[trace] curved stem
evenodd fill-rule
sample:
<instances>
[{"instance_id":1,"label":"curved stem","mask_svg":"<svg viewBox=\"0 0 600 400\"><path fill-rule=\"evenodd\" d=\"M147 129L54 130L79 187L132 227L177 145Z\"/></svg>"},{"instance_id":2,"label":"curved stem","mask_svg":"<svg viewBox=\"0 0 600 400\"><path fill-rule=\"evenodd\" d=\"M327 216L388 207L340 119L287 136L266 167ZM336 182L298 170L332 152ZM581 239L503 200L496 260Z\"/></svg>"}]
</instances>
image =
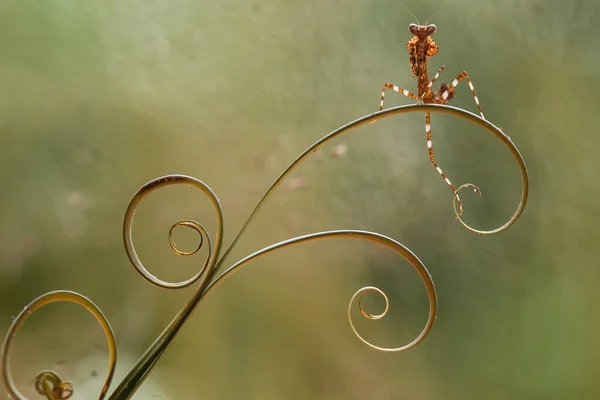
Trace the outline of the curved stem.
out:
<instances>
[{"instance_id":1,"label":"curved stem","mask_svg":"<svg viewBox=\"0 0 600 400\"><path fill-rule=\"evenodd\" d=\"M216 271L220 268L243 234L267 198L296 167L306 158L326 143L351 130L374 121L400 114L415 112L438 112L458 116L478 125L494 135L507 147L518 164L522 183L522 191L519 204L513 216L502 226L490 231L483 231L474 229L469 226L458 216L460 223L468 229L479 234L492 234L501 232L511 226L521 215L525 207L528 198L529 182L527 169L524 161L519 151L510 138L494 125L488 121L468 111L447 105L435 104L410 104L387 109L364 116L337 129L318 140L293 161L273 183L267 190L217 262Z\"/></svg>"},{"instance_id":2,"label":"curved stem","mask_svg":"<svg viewBox=\"0 0 600 400\"><path fill-rule=\"evenodd\" d=\"M297 244L327 238L350 238L368 240L385 246L397 252L411 264L422 280L426 288L429 300L429 313L427 321L421 333L411 342L403 346L395 348L386 348L374 345L364 339L356 330L351 320L350 313L353 300L358 295L366 290L375 290L384 296L387 304L387 297L380 289L368 287L360 289L352 298L349 305L348 318L352 329L357 338L370 347L383 352L394 352L407 350L417 345L427 336L435 321L437 309L437 297L435 287L430 274L418 257L402 244L386 236L372 232L356 230L339 230L335 231L327 231L314 233L289 239L263 248L241 259L226 270L207 287L203 294L203 299L231 275L249 262L273 251ZM386 311L375 318L369 317L371 319L379 319L387 313L387 306Z\"/></svg>"}]
</instances>

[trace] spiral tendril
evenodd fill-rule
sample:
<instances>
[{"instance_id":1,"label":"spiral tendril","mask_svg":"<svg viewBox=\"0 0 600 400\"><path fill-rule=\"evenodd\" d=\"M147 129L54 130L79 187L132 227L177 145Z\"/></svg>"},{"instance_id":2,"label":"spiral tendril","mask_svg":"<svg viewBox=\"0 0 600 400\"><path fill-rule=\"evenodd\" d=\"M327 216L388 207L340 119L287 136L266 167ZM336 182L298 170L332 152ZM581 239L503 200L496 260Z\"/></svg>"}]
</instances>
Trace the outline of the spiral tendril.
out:
<instances>
[{"instance_id":1,"label":"spiral tendril","mask_svg":"<svg viewBox=\"0 0 600 400\"><path fill-rule=\"evenodd\" d=\"M376 287L369 286L362 288L355 293L349 303L352 304L357 295L358 297L358 301L359 309L362 315L366 318L370 320L378 320L384 317L387 313L389 309L389 301L387 295L383 291ZM385 308L383 312L379 314L371 314L366 312L363 307L362 302L364 295L372 292L378 293L384 299L385 303Z\"/></svg>"},{"instance_id":2,"label":"spiral tendril","mask_svg":"<svg viewBox=\"0 0 600 400\"><path fill-rule=\"evenodd\" d=\"M126 253L135 269L148 281L163 288L175 289L187 287L197 282L203 277L207 276L206 272L214 266L222 241L223 219L221 206L218 199L210 187L200 180L184 175L170 175L155 179L147 183L136 192L130 202L126 211L123 226L123 236ZM149 193L162 187L176 184L187 184L201 189L210 199L215 209L217 217L217 249L214 248L211 236L204 226L193 220L181 220L172 225L168 233L169 246L178 255L188 256L197 253L203 245L205 236L208 244L208 253L202 267L190 278L177 282L167 282L150 273L141 261L135 249L132 236L133 222L135 213L140 203ZM200 236L200 242L195 250L188 252L181 251L176 246L173 236L173 232L176 226L185 226L197 231Z\"/></svg>"},{"instance_id":3,"label":"spiral tendril","mask_svg":"<svg viewBox=\"0 0 600 400\"><path fill-rule=\"evenodd\" d=\"M453 201L453 207L455 216L459 221L462 225L470 231L479 234L486 235L496 233L496 231L484 231L473 228L465 222L462 218L462 206L457 211L457 200L460 201L458 197L458 193L462 190L466 188L472 188L479 197L483 196L481 190L475 184L467 183L462 185L458 188L454 194Z\"/></svg>"},{"instance_id":4,"label":"spiral tendril","mask_svg":"<svg viewBox=\"0 0 600 400\"><path fill-rule=\"evenodd\" d=\"M354 300L359 296L359 305L362 315L371 320L376 320L386 316L389 306L389 301L384 292L377 288L371 286L360 289L351 298L348 309L348 319L352 330L356 337L365 344L374 349L385 352L397 352L407 350L417 345L427 336L435 321L437 309L437 295L432 278L425 266L415 254L402 244L388 237L374 232L353 230L339 230L314 233L289 239L264 248L238 261L225 271L208 286L203 295L203 299L230 275L252 260L278 249L300 243L332 237L345 237L366 240L381 244L400 254L415 270L419 275L427 291L429 302L429 312L427 321L421 333L411 342L403 346L392 348L380 347L369 342L361 336L355 328L351 316L351 310ZM360 302L362 296L369 292L376 292L384 298L386 305L384 312L377 315L366 313Z\"/></svg>"},{"instance_id":5,"label":"spiral tendril","mask_svg":"<svg viewBox=\"0 0 600 400\"><path fill-rule=\"evenodd\" d=\"M203 232L206 232L206 230L202 225L197 222L193 220L181 220L173 224L168 233L169 245L174 252L179 255L186 256L192 255L198 252L202 247L204 239L202 238L204 237ZM194 250L187 252L177 249L173 234L174 229L179 226L183 226L188 227L196 231L199 235L199 242L197 246Z\"/></svg>"},{"instance_id":6,"label":"spiral tendril","mask_svg":"<svg viewBox=\"0 0 600 400\"><path fill-rule=\"evenodd\" d=\"M52 371L43 371L36 377L35 384L35 388L38 394L46 396L50 400L58 399L61 400L70 398L73 393L73 387L72 383L64 382L57 374Z\"/></svg>"},{"instance_id":7,"label":"spiral tendril","mask_svg":"<svg viewBox=\"0 0 600 400\"><path fill-rule=\"evenodd\" d=\"M526 165L521 154L508 135L487 120L466 110L443 104L412 104L397 107L393 107L364 116L336 129L318 140L295 159L280 175L266 191L255 207L217 263L217 269L221 265L237 243L263 204L269 196L281 183L293 171L309 156L330 141L360 126L370 124L375 121L396 115L413 112L437 112L460 117L483 128L495 136L506 146L517 163L521 180L521 197L517 207L511 218L500 227L487 231L474 229L459 218L459 220L464 227L473 232L486 235L498 233L507 229L515 223L522 213L527 203L529 188L529 179Z\"/></svg>"},{"instance_id":8,"label":"spiral tendril","mask_svg":"<svg viewBox=\"0 0 600 400\"><path fill-rule=\"evenodd\" d=\"M100 310L94 303L85 297L75 292L61 290L47 293L34 300L20 312L9 329L2 347L2 362L1 366L3 382L8 391L9 397L13 399L26 400L14 383L10 369L10 354L14 340L27 318L38 309L46 305L57 302L72 302L78 304L91 313L101 326L108 342L109 363L106 377L98 398L100 400L104 398L112 380L116 364L117 350L114 335L109 323ZM72 384L65 382L55 373L51 371L44 371L36 377L35 388L38 393L46 396L50 399L68 399L73 393Z\"/></svg>"},{"instance_id":9,"label":"spiral tendril","mask_svg":"<svg viewBox=\"0 0 600 400\"><path fill-rule=\"evenodd\" d=\"M409 350L417 345L425 338L432 326L435 319L435 315L429 314L429 318L423 331L411 342L403 346L392 348L377 346L366 340L363 336L359 334L353 322L351 313L354 302L358 298L359 309L363 317L364 317L370 320L378 320L386 316L389 309L389 301L387 295L379 288L371 286L367 286L360 289L354 293L348 304L348 312L347 317L351 328L355 336L362 342L373 349L384 352L397 352ZM364 295L373 292L379 294L385 300L385 308L383 312L379 314L370 314L365 311L362 305L362 299Z\"/></svg>"},{"instance_id":10,"label":"spiral tendril","mask_svg":"<svg viewBox=\"0 0 600 400\"><path fill-rule=\"evenodd\" d=\"M476 185L468 183L466 183L457 188L455 192L454 191L453 206L455 215L459 220L463 213L463 204L459 197L458 193L463 189L467 187L471 187L473 188L475 193L479 196L481 196L481 191ZM457 201L458 203L458 211L457 208Z\"/></svg>"}]
</instances>

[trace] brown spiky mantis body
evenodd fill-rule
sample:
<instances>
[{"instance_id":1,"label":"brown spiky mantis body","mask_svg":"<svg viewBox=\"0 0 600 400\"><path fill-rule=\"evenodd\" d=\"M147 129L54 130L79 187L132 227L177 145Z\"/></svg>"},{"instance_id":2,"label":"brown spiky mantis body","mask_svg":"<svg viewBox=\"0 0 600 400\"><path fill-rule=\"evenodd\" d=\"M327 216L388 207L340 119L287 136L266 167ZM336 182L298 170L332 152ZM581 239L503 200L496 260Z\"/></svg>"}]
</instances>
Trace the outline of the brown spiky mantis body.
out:
<instances>
[{"instance_id":1,"label":"brown spiky mantis body","mask_svg":"<svg viewBox=\"0 0 600 400\"><path fill-rule=\"evenodd\" d=\"M406 46L409 52L409 59L413 75L417 77L418 81L417 85L418 96L408 91L390 83L384 83L381 96L380 110L383 109L384 98L386 89L391 89L408 97L424 103L447 104L454 96L454 89L461 80L466 78L481 116L484 118L476 93L468 73L464 71L460 73L450 86L443 82L435 93L431 90L433 84L445 67L443 64L430 82L428 73L427 64L428 58L437 54L439 50L436 44L431 37L435 33L437 29L435 25L422 25L410 24L408 28L409 32L413 35ZM456 195L459 206L459 214L462 214L462 203L458 195L455 187L448 178L435 161L431 138L431 134L430 113L428 111L425 116L425 129L430 161L435 168Z\"/></svg>"}]
</instances>

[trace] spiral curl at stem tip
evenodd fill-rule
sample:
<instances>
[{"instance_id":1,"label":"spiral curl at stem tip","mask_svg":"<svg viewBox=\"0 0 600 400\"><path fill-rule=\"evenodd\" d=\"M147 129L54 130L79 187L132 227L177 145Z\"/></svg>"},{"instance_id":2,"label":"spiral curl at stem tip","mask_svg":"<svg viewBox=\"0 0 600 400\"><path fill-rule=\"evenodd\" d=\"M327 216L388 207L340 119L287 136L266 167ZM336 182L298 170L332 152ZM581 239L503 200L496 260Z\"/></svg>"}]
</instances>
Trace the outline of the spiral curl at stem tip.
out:
<instances>
[{"instance_id":1,"label":"spiral curl at stem tip","mask_svg":"<svg viewBox=\"0 0 600 400\"><path fill-rule=\"evenodd\" d=\"M353 300L359 295L359 302L358 300L359 309L362 315L366 318L372 320L377 320L383 318L387 313L389 309L389 301L387 295L383 291L378 288L374 287L364 287L355 293L351 299L350 304L352 304ZM374 292L382 296L385 302L385 308L383 312L379 314L373 314L367 313L364 309L362 305L362 300L365 294L369 293Z\"/></svg>"},{"instance_id":2,"label":"spiral curl at stem tip","mask_svg":"<svg viewBox=\"0 0 600 400\"><path fill-rule=\"evenodd\" d=\"M61 290L47 293L34 300L24 308L14 320L6 335L2 348L1 366L3 382L11 399L27 400L14 384L10 368L10 355L14 340L26 320L33 312L46 305L58 302L70 302L78 304L90 312L101 326L108 342L109 363L106 377L98 398L100 400L104 398L110 385L115 371L117 355L117 349L114 334L109 323L101 311L92 301L77 293L69 291ZM35 383L36 390L39 394L44 395L51 399L68 399L73 393L73 387L71 383L65 382L55 373L51 371L44 371L37 376Z\"/></svg>"},{"instance_id":3,"label":"spiral curl at stem tip","mask_svg":"<svg viewBox=\"0 0 600 400\"><path fill-rule=\"evenodd\" d=\"M198 252L202 247L204 241L204 237L203 233L208 236L206 229L202 225L197 222L193 220L181 220L173 224L168 233L168 237L169 245L173 252L177 254L177 255L186 256L192 255ZM199 242L195 249L191 251L187 252L179 250L176 245L173 235L174 229L179 226L183 226L188 227L196 231L199 235Z\"/></svg>"},{"instance_id":4,"label":"spiral curl at stem tip","mask_svg":"<svg viewBox=\"0 0 600 400\"><path fill-rule=\"evenodd\" d=\"M422 341L428 333L429 330L426 328L431 328L428 321L425 328L418 337L408 344L400 347L392 348L383 347L375 345L368 341L361 335L358 332L353 322L351 314L352 308L356 298L358 298L358 304L361 315L369 320L377 320L381 319L387 315L389 308L389 300L386 294L379 288L371 286L367 286L360 289L353 295L349 303L347 317L351 328L355 336L363 343L376 350L384 352L396 352L409 350L409 349L414 347ZM368 293L376 293L384 299L385 305L383 312L376 314L367 313L362 304L362 298ZM436 317L435 313L431 322L432 325Z\"/></svg>"},{"instance_id":5,"label":"spiral curl at stem tip","mask_svg":"<svg viewBox=\"0 0 600 400\"><path fill-rule=\"evenodd\" d=\"M223 220L223 215L220 202L210 187L203 182L195 178L183 175L170 175L155 179L142 186L134 195L129 204L126 211L123 226L123 237L126 253L130 261L139 274L148 281L162 288L175 289L187 287L206 277L206 272L213 267L222 242ZM209 197L215 209L217 217L217 247L214 246L211 236L203 225L193 220L185 219L174 223L169 230L168 235L169 246L175 254L185 256L193 255L201 249L206 238L208 246L208 252L204 263L197 273L188 279L176 282L167 282L150 273L139 258L133 242L133 226L134 216L138 207L142 200L153 191L162 187L177 184L187 184L200 189ZM186 252L177 248L173 235L175 228L180 226L191 228L199 234L200 238L199 243L194 250Z\"/></svg>"},{"instance_id":6,"label":"spiral curl at stem tip","mask_svg":"<svg viewBox=\"0 0 600 400\"><path fill-rule=\"evenodd\" d=\"M67 399L71 397L73 393L73 384L69 382L64 382L57 374L52 371L43 371L36 377L35 384L36 393L45 396L49 399Z\"/></svg>"},{"instance_id":7,"label":"spiral curl at stem tip","mask_svg":"<svg viewBox=\"0 0 600 400\"><path fill-rule=\"evenodd\" d=\"M455 193L454 191L453 206L455 216L464 227L473 232L478 233L485 234L485 231L479 231L472 228L467 224L464 221L461 217L463 212L463 206L461 201L459 198L458 193L462 190L466 188L472 188L475 193L480 197L482 196L482 193L478 186L470 183L465 183L456 189ZM459 205L457 210L457 201Z\"/></svg>"},{"instance_id":8,"label":"spiral curl at stem tip","mask_svg":"<svg viewBox=\"0 0 600 400\"><path fill-rule=\"evenodd\" d=\"M183 308L142 356L110 396L111 400L130 398L146 377L195 306L231 274L249 261L273 250L297 243L331 236L350 236L379 242L400 252L419 274L426 287L430 302L429 318L422 332L409 344L395 348L379 347L368 342L358 333L352 321L351 312L353 302L358 298L360 313L371 321L383 318L387 313L390 304L384 292L373 286L364 287L353 294L348 307L348 318L352 331L359 340L371 348L385 352L406 351L422 341L431 329L436 317L437 296L430 274L418 258L399 242L373 232L348 230L321 232L294 238L268 246L235 263L217 277L217 272L269 195L302 161L324 144L351 130L379 119L411 112L438 112L461 117L486 129L505 144L517 162L520 171L522 184L521 199L514 214L504 225L488 231L472 228L461 219L462 210L457 210L456 205L459 191L470 186L481 196L481 191L475 185L465 184L459 187L454 194L453 206L456 217L464 227L473 232L486 235L500 232L513 225L522 213L527 201L529 181L526 166L520 153L509 137L488 121L470 112L447 105L431 104L410 104L386 109L360 118L341 127L318 140L289 165L267 190L234 237L226 250L221 254L223 238L223 214L220 202L210 187L198 179L184 175L169 175L157 178L143 185L134 195L127 208L123 223L123 240L127 256L134 267L143 278L160 287L174 289L186 287L199 282L198 288L193 297ZM189 279L178 282L166 282L151 274L139 259L133 243L132 231L135 212L142 199L152 191L165 186L184 183L201 189L211 201L216 213L216 240L214 244L205 227L194 220L181 220L172 225L168 234L169 247L177 254L187 256L198 252L206 239L208 246L208 254L203 265L197 273ZM3 347L3 380L13 398L23 399L14 386L8 370L8 354L12 340L22 324L26 310L28 315L36 308L53 301L72 301L82 305L96 317L103 327L108 338L110 358L108 376L99 398L103 398L111 380L116 360L116 348L110 327L98 308L84 297L72 292L59 291L46 294L37 299L24 310L10 328ZM177 249L172 231L179 226L184 226L199 232L200 242L195 250L187 252ZM386 307L382 314L370 314L365 311L361 302L365 293L376 293L383 297ZM52 383L66 394L70 390L57 378L45 375L46 383Z\"/></svg>"}]
</instances>

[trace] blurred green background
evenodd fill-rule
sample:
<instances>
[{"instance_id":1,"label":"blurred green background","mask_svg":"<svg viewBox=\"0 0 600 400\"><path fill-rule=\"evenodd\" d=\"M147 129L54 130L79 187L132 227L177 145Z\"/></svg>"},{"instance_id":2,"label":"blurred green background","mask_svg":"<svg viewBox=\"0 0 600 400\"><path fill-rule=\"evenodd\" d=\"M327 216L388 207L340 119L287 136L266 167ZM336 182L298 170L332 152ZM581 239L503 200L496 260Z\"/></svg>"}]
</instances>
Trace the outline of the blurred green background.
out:
<instances>
[{"instance_id":1,"label":"blurred green background","mask_svg":"<svg viewBox=\"0 0 600 400\"><path fill-rule=\"evenodd\" d=\"M427 297L419 277L400 256L373 244L340 239L300 245L262 258L236 273L201 304L134 398L197 399L595 399L600 391L597 244L600 213L598 175L600 66L600 4L594 0L404 0L422 24L433 12L439 54L430 60L430 74L447 65L440 81L450 82L463 69L471 75L486 117L510 135L527 161L531 180L530 202L518 223L502 234L484 237L467 232L453 217L451 192L428 161L422 113L398 116L352 131L307 161L270 198L229 259L228 264L264 246L298 235L328 229L363 229L389 235L414 250L433 274L440 304L437 321L427 340L407 353L380 354L359 343L347 325L346 308L351 295L365 284L379 287L390 296L390 314L375 323L355 317L358 329L368 339L382 346L401 346L419 333L427 316ZM170 173L190 174L208 183L219 196L225 212L225 243L229 242L270 183L306 147L335 128L377 109L384 81L415 91L406 49L408 23L416 22L399 1L165 0L60 1L0 0L0 332L3 336L13 318L30 300L52 289L71 289L94 300L112 323L120 348L114 387L194 290L169 291L152 286L136 274L126 258L121 239L122 218L131 195L146 181ZM91 316L74 304L57 304L35 314L25 324L12 355L13 373L22 391L34 399L33 379L40 370L52 368L76 384L75 398L95 399L107 366L106 341ZM465 219L480 228L496 228L514 212L521 191L517 167L505 147L488 133L455 117L433 114L432 131L437 161L455 184L471 182L482 188L483 198L465 194ZM183 185L154 192L139 208L134 231L139 254L150 270L164 279L177 280L191 276L205 256L177 257L169 250L165 234L173 222L186 217L199 220L214 232L214 214L204 195ZM453 105L476 111L468 87L460 85ZM194 231L179 229L175 238L187 250L195 244ZM368 310L381 311L383 300L374 296L365 298ZM410 103L405 97L389 93L385 106Z\"/></svg>"}]
</instances>

